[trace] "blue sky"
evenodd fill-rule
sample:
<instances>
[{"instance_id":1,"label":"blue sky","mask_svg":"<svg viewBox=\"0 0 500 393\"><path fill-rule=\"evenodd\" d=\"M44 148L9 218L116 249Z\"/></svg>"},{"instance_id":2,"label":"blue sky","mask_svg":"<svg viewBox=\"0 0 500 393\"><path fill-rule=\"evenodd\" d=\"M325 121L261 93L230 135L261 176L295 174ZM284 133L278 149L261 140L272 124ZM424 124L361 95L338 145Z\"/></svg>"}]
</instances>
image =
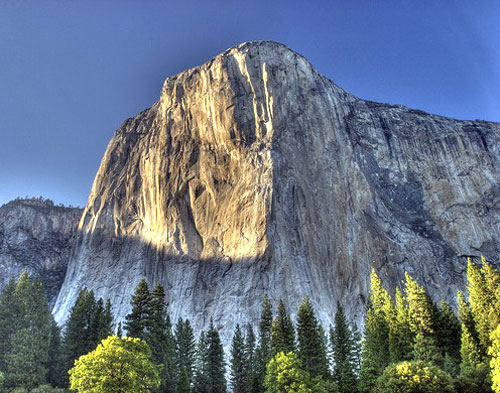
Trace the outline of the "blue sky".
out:
<instances>
[{"instance_id":1,"label":"blue sky","mask_svg":"<svg viewBox=\"0 0 500 393\"><path fill-rule=\"evenodd\" d=\"M204 62L227 48L248 40L268 39L281 42L308 58L318 70L344 88L362 98L407 106L462 119L500 120L500 1L419 0L347 1L166 1L2 0L0 6L0 204L19 196L45 196L61 203L84 206L92 181L106 147L115 130L127 118L148 107L158 99L163 80L168 76Z\"/></svg>"}]
</instances>

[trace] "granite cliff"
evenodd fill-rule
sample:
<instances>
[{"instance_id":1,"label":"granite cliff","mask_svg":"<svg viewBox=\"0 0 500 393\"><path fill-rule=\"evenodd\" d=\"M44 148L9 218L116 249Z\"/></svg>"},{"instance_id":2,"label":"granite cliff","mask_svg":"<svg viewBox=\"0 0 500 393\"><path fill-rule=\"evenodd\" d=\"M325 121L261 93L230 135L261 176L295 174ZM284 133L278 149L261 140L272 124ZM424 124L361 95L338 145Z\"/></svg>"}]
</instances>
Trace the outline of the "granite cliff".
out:
<instances>
[{"instance_id":1,"label":"granite cliff","mask_svg":"<svg viewBox=\"0 0 500 393\"><path fill-rule=\"evenodd\" d=\"M282 45L271 42L249 42L230 49L205 64L166 79L159 100L150 108L124 122L110 141L79 224L77 241L54 310L56 320L63 323L81 288L90 286L99 297L110 298L119 320L129 311L130 296L142 276L152 285L158 282L165 286L171 316L189 318L196 329L206 328L211 316L223 332L226 345L234 324L257 320L265 292L276 302L281 297L294 314L302 298L309 294L323 324L331 323L337 300L344 304L350 317L360 320L365 305L370 271L374 266L386 283L396 284L407 270L427 286L435 299L453 300L456 290L464 287L465 257L484 255L497 262L500 258L500 123L455 120L396 105L379 104L357 98L317 72L306 59Z\"/></svg>"},{"instance_id":2,"label":"granite cliff","mask_svg":"<svg viewBox=\"0 0 500 393\"><path fill-rule=\"evenodd\" d=\"M31 198L33 199L17 199L0 207L0 289L6 284L11 277L17 278L23 270L27 269L32 276L40 276L47 290L50 305L54 304L58 293L64 279L67 266L76 237L77 228L82 209L55 205L49 200Z\"/></svg>"}]
</instances>

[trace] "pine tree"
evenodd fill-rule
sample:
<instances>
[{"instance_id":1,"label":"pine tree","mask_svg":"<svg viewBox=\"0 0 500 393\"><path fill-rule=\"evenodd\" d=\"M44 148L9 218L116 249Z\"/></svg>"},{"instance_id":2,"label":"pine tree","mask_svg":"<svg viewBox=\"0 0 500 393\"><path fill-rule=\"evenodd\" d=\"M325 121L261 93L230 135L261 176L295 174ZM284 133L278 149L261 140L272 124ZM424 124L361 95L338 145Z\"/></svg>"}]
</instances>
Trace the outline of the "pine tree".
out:
<instances>
[{"instance_id":1,"label":"pine tree","mask_svg":"<svg viewBox=\"0 0 500 393\"><path fill-rule=\"evenodd\" d=\"M414 336L413 355L413 359L428 362L433 362L437 364L442 364L443 359L440 352L437 342L437 337L434 323L434 311L432 302L429 297L424 288L417 283L408 273L405 273L406 283L405 281L409 315L409 324L410 330Z\"/></svg>"},{"instance_id":2,"label":"pine tree","mask_svg":"<svg viewBox=\"0 0 500 393\"><path fill-rule=\"evenodd\" d=\"M196 349L195 366L195 370L194 393L210 393L209 382L210 384L208 373L208 352L209 346L208 339L204 331L202 331L199 337Z\"/></svg>"},{"instance_id":3,"label":"pine tree","mask_svg":"<svg viewBox=\"0 0 500 393\"><path fill-rule=\"evenodd\" d=\"M165 293L162 284L157 284L151 295L151 315L147 322L147 341L152 350L152 359L157 364L163 365L161 376L160 392L167 393L171 393L175 392L177 368L176 366L175 339L173 335L170 319L166 311L165 302ZM183 386L191 382L189 378L190 374L185 369L181 377Z\"/></svg>"},{"instance_id":4,"label":"pine tree","mask_svg":"<svg viewBox=\"0 0 500 393\"><path fill-rule=\"evenodd\" d=\"M480 269L469 257L467 273L469 300L471 310L480 342L484 352L491 345L490 337L491 333L500 322L500 300L498 296L500 292L500 273L496 270L482 257L482 265Z\"/></svg>"},{"instance_id":5,"label":"pine tree","mask_svg":"<svg viewBox=\"0 0 500 393\"><path fill-rule=\"evenodd\" d=\"M352 332L348 325L343 308L338 302L337 305L337 311L335 315L335 327L330 326L330 345L333 368L333 377L341 393L355 393L357 390L357 380L355 370L355 353L356 349Z\"/></svg>"},{"instance_id":6,"label":"pine tree","mask_svg":"<svg viewBox=\"0 0 500 393\"><path fill-rule=\"evenodd\" d=\"M91 311L90 320L90 333L89 342L93 344L91 345L92 349L96 347L98 343L102 340L113 334L113 317L111 309L111 304L109 300L107 300L106 305L101 297L95 304L95 305Z\"/></svg>"},{"instance_id":7,"label":"pine tree","mask_svg":"<svg viewBox=\"0 0 500 393\"><path fill-rule=\"evenodd\" d=\"M408 306L404 297L400 289L397 287L395 297L395 305L393 309L393 314L388 316L389 338L389 343L390 363L396 363L407 360L410 360L412 351L412 343L414 338L410 329L409 322Z\"/></svg>"},{"instance_id":8,"label":"pine tree","mask_svg":"<svg viewBox=\"0 0 500 393\"><path fill-rule=\"evenodd\" d=\"M195 343L193 331L188 319L184 321L181 317L176 324L175 332L176 352L176 364L178 376L177 383L177 389L178 393L188 392L190 390L193 379L193 375L195 358Z\"/></svg>"},{"instance_id":9,"label":"pine tree","mask_svg":"<svg viewBox=\"0 0 500 393\"><path fill-rule=\"evenodd\" d=\"M390 297L386 290L382 285L381 280L373 268L371 275L371 283L369 304L365 321L364 339L362 353L360 379L360 387L363 392L372 392L375 388L375 381L381 374L390 361L389 340L389 327L386 312L389 309Z\"/></svg>"},{"instance_id":10,"label":"pine tree","mask_svg":"<svg viewBox=\"0 0 500 393\"><path fill-rule=\"evenodd\" d=\"M252 327L249 323L246 328L245 343L245 347L244 347L246 363L245 372L245 380L247 387L249 393L258 393L260 390L258 377L256 368L257 364L256 359L256 340L254 332Z\"/></svg>"},{"instance_id":11,"label":"pine tree","mask_svg":"<svg viewBox=\"0 0 500 393\"><path fill-rule=\"evenodd\" d=\"M83 355L88 353L94 349L97 344L95 334L95 321L96 303L93 291L83 289L79 294L77 299L70 312L69 318L66 323L66 327L63 342L63 356L64 370L63 374L66 375L68 370L73 367L74 361Z\"/></svg>"},{"instance_id":12,"label":"pine tree","mask_svg":"<svg viewBox=\"0 0 500 393\"><path fill-rule=\"evenodd\" d=\"M272 326L273 317L272 312L272 307L269 299L267 295L265 295L263 301L259 330L259 344L256 353L256 362L255 375L257 380L254 387L258 387L258 393L262 393L264 389L263 385L266 372L266 366L271 358Z\"/></svg>"},{"instance_id":13,"label":"pine tree","mask_svg":"<svg viewBox=\"0 0 500 393\"><path fill-rule=\"evenodd\" d=\"M437 328L437 332L438 342L441 348L441 353L445 361L443 365L444 370L452 375L456 374L458 364L460 363L460 342L457 337L460 337L461 331L460 323L449 305L443 300L441 306Z\"/></svg>"},{"instance_id":14,"label":"pine tree","mask_svg":"<svg viewBox=\"0 0 500 393\"><path fill-rule=\"evenodd\" d=\"M32 282L29 278L26 269L19 278L15 286L14 295L16 297L20 312L17 329L11 338L11 347L6 359L7 366L6 387L23 387L27 389L31 389L46 382L48 368L49 354L50 332L51 315L45 290L39 278L35 278Z\"/></svg>"},{"instance_id":15,"label":"pine tree","mask_svg":"<svg viewBox=\"0 0 500 393\"><path fill-rule=\"evenodd\" d=\"M116 334L117 336L121 338L123 335L122 323L120 322L119 322L117 327Z\"/></svg>"},{"instance_id":16,"label":"pine tree","mask_svg":"<svg viewBox=\"0 0 500 393\"><path fill-rule=\"evenodd\" d=\"M132 308L131 313L126 316L126 322L124 327L127 332L127 336L140 338L146 341L147 329L152 312L151 307L151 294L145 279L141 279L131 300L131 304Z\"/></svg>"},{"instance_id":17,"label":"pine tree","mask_svg":"<svg viewBox=\"0 0 500 393\"><path fill-rule=\"evenodd\" d=\"M224 362L224 352L218 331L215 328L211 319L209 330L207 334L208 349L207 352L207 380L209 384L209 393L226 393L225 363Z\"/></svg>"},{"instance_id":18,"label":"pine tree","mask_svg":"<svg viewBox=\"0 0 500 393\"><path fill-rule=\"evenodd\" d=\"M306 297L299 309L297 317L298 357L306 371L313 377L319 376L324 377L328 377L328 366L324 341L324 335L314 313L313 307L310 299Z\"/></svg>"},{"instance_id":19,"label":"pine tree","mask_svg":"<svg viewBox=\"0 0 500 393\"><path fill-rule=\"evenodd\" d=\"M287 353L295 350L295 334L293 324L287 312L282 300L280 299L278 306L278 316L274 320L272 325L271 342L271 352L273 356L280 352L284 352Z\"/></svg>"},{"instance_id":20,"label":"pine tree","mask_svg":"<svg viewBox=\"0 0 500 393\"><path fill-rule=\"evenodd\" d=\"M459 317L461 324L461 341L460 352L462 363L461 365L462 369L476 366L482 363L485 355L479 340L478 334L476 330L474 320L469 305L465 299L464 295L459 291L457 294L458 303Z\"/></svg>"},{"instance_id":21,"label":"pine tree","mask_svg":"<svg viewBox=\"0 0 500 393\"><path fill-rule=\"evenodd\" d=\"M245 347L244 338L241 332L240 326L237 324L234 334L231 347L231 359L230 363L231 367L230 384L232 388L233 393L247 393L247 382L245 376L245 371L247 366L247 360L245 356Z\"/></svg>"},{"instance_id":22,"label":"pine tree","mask_svg":"<svg viewBox=\"0 0 500 393\"><path fill-rule=\"evenodd\" d=\"M356 323L354 323L352 333L353 338L354 358L354 368L355 374L359 379L361 368L361 364L362 342L362 337Z\"/></svg>"},{"instance_id":23,"label":"pine tree","mask_svg":"<svg viewBox=\"0 0 500 393\"><path fill-rule=\"evenodd\" d=\"M65 386L65 377L63 373L62 344L61 343L61 331L56 323L53 318L51 318L50 327L50 336L48 358L48 367L47 382L52 386L61 388Z\"/></svg>"},{"instance_id":24,"label":"pine tree","mask_svg":"<svg viewBox=\"0 0 500 393\"><path fill-rule=\"evenodd\" d=\"M14 278L11 278L3 289L3 290L0 296L0 371L5 373L7 370L7 361L6 356L11 350L12 338L20 324L21 312L20 305L15 295L16 282Z\"/></svg>"}]
</instances>

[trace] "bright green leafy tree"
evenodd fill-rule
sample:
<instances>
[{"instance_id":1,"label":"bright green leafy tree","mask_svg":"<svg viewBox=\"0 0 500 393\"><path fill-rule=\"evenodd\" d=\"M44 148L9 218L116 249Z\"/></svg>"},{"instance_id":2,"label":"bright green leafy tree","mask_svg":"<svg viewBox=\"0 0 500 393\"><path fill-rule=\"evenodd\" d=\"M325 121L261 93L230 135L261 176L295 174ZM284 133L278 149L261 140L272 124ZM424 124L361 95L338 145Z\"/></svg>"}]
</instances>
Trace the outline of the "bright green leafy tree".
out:
<instances>
[{"instance_id":1,"label":"bright green leafy tree","mask_svg":"<svg viewBox=\"0 0 500 393\"><path fill-rule=\"evenodd\" d=\"M500 325L498 325L496 329L491 333L490 337L491 345L489 349L488 353L491 357L490 368L491 366L491 372L492 386L495 393L500 393Z\"/></svg>"},{"instance_id":2,"label":"bright green leafy tree","mask_svg":"<svg viewBox=\"0 0 500 393\"><path fill-rule=\"evenodd\" d=\"M138 338L111 336L102 341L94 351L82 356L75 362L75 366L69 371L70 379L70 389L75 390L80 393L147 393L155 391L160 385L160 366L155 365L151 360L151 351L148 345Z\"/></svg>"},{"instance_id":3,"label":"bright green leafy tree","mask_svg":"<svg viewBox=\"0 0 500 393\"><path fill-rule=\"evenodd\" d=\"M433 364L421 361L406 361L387 367L377 381L377 393L455 393L453 381L450 375L441 370Z\"/></svg>"}]
</instances>

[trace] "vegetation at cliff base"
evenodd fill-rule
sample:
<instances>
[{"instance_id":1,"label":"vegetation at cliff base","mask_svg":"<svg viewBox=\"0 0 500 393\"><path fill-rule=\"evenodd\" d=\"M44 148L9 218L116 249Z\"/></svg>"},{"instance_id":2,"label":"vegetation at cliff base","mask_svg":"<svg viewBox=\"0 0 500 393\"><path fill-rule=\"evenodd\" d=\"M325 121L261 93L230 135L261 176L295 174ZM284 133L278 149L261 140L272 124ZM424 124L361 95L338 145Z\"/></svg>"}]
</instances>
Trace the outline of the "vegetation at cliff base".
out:
<instances>
[{"instance_id":1,"label":"vegetation at cliff base","mask_svg":"<svg viewBox=\"0 0 500 393\"><path fill-rule=\"evenodd\" d=\"M235 326L230 348L224 353L220 332L229 329L211 320L207 331L196 331L187 318L171 321L166 305L164 288L158 284L151 289L145 280L140 281L130 301L130 312L122 323L115 324L111 302L96 297L92 290L81 290L64 327L58 327L52 318L43 286L38 278L30 278L26 270L17 280L11 279L0 295L0 393L64 393L69 389L82 393L144 392L159 393L431 393L500 393L500 272L483 258L479 263L468 260L466 293L457 293L457 305L434 302L423 284L407 273L397 288L386 288L376 271L372 271L363 335L351 321L339 303L333 315L334 324L326 330L319 322L312 299L306 297L290 311L282 300L264 297L260 319L256 325Z\"/></svg>"}]
</instances>

